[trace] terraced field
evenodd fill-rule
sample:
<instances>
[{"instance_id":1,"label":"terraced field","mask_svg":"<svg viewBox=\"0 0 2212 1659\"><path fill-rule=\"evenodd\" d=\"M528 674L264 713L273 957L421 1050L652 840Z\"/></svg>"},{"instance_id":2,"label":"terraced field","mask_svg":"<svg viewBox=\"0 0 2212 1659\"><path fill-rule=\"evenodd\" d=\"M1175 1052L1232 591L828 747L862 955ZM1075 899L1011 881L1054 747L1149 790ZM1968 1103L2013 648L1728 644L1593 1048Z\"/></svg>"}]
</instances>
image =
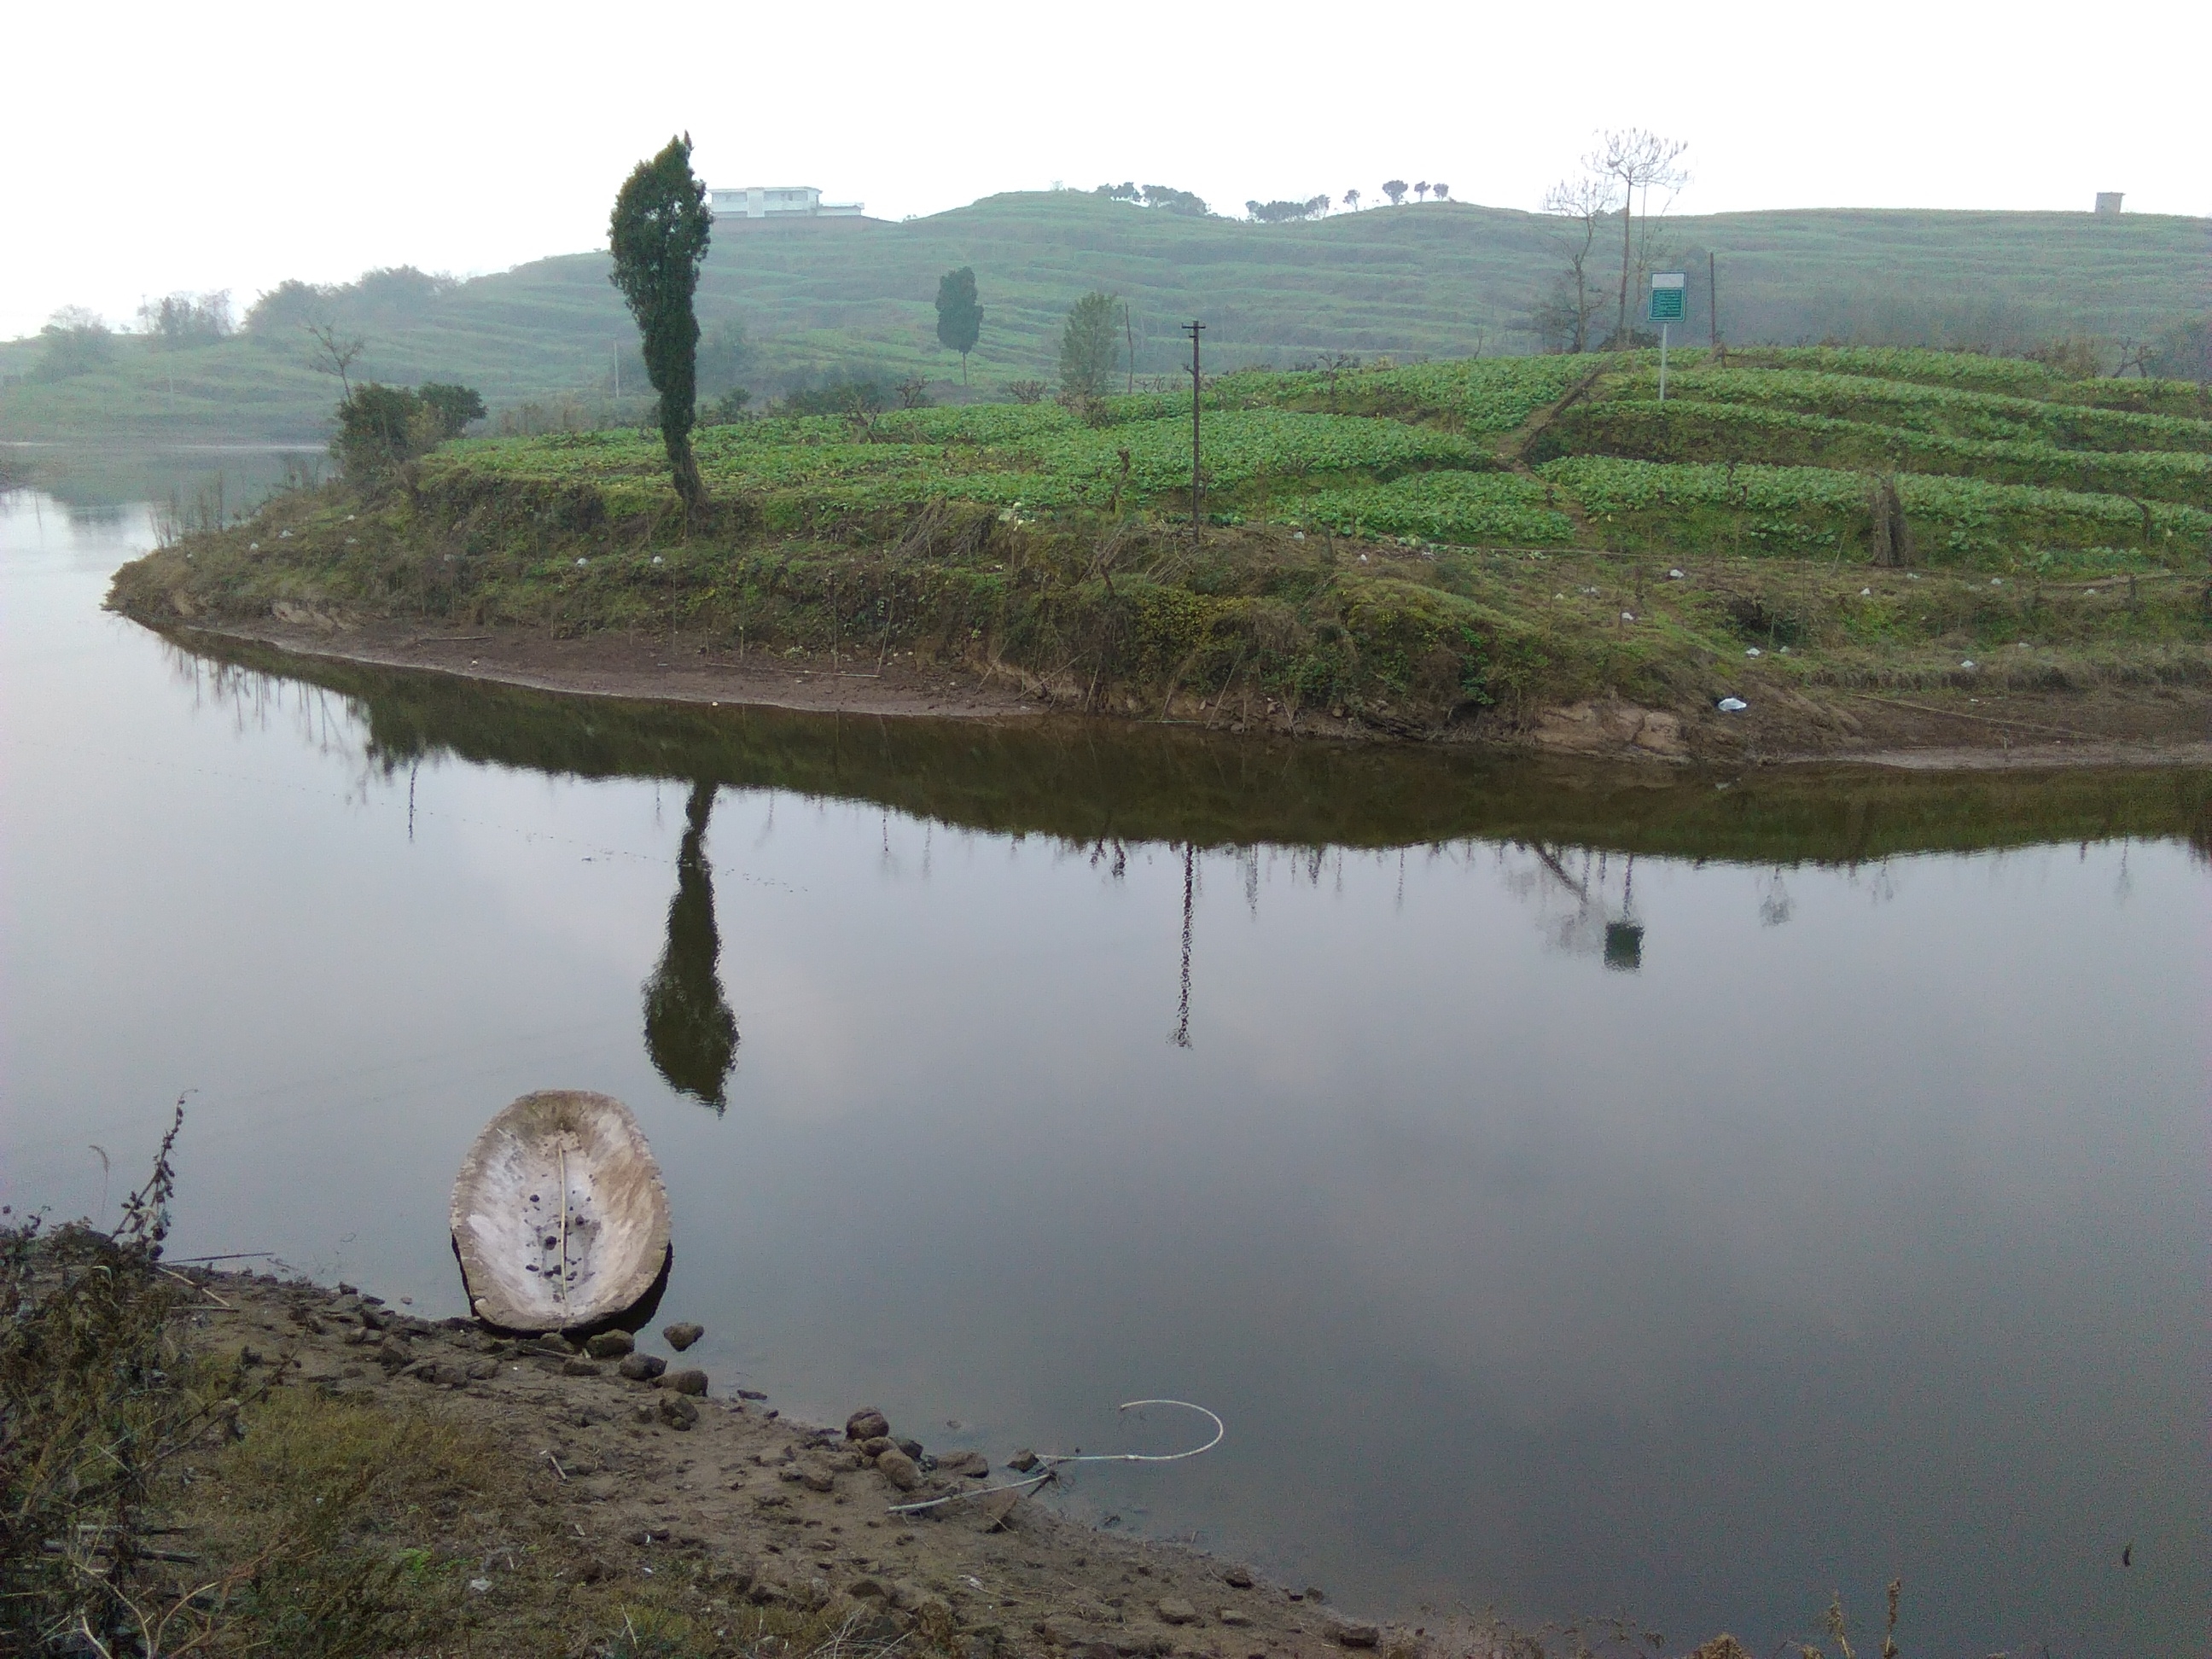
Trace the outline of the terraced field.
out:
<instances>
[{"instance_id":1,"label":"terraced field","mask_svg":"<svg viewBox=\"0 0 2212 1659\"><path fill-rule=\"evenodd\" d=\"M1210 517L1222 525L1267 522L1457 546L1841 556L1869 544L1878 478L1893 476L1918 556L1936 562L2075 562L2091 553L2138 560L2197 550L2212 528L2212 416L2197 387L2160 381L2067 381L2032 363L1951 354L1810 349L1735 354L1724 367L1685 353L1662 403L1650 356L1471 360L1340 373L1246 373L1212 383L1203 414L1202 470ZM1191 462L1189 397L1146 393L1077 410L1049 402L758 422L707 429L699 439L701 465L715 494L754 503L771 531L798 533L872 530L933 501L975 503L1023 515L1187 511ZM429 491L499 478L533 490L588 483L615 518L665 507L665 464L656 439L625 431L453 445L422 464Z\"/></svg>"},{"instance_id":2,"label":"terraced field","mask_svg":"<svg viewBox=\"0 0 2212 1659\"><path fill-rule=\"evenodd\" d=\"M1409 735L1599 696L1709 714L1719 701L1916 690L2212 685L2212 409L2194 385L2064 379L2029 362L1906 349L1778 349L1674 360L1662 404L1650 355L1493 359L1226 376L1207 386L1201 416L1205 524L1189 525L1192 414L1188 393L761 420L701 430L698 458L714 507L686 524L656 434L605 431L448 444L381 488L331 486L276 499L250 524L188 538L121 574L117 599L141 614L264 616L277 606L525 625L562 636L620 629L799 657L869 639L877 661L963 662L1086 707L1218 714L1225 696L1296 726L1303 710Z\"/></svg>"}]
</instances>

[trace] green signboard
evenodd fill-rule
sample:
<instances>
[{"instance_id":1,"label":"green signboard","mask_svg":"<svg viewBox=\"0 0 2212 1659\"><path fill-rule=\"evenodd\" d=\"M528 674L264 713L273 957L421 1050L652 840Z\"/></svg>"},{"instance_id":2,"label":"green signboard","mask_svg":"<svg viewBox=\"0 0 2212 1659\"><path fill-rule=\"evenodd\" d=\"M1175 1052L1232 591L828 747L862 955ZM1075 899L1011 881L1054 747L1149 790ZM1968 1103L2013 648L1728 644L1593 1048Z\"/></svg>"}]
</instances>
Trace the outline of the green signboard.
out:
<instances>
[{"instance_id":1,"label":"green signboard","mask_svg":"<svg viewBox=\"0 0 2212 1659\"><path fill-rule=\"evenodd\" d=\"M1686 280L1683 273L1657 273L1651 277L1649 319L1656 323L1683 320L1686 314Z\"/></svg>"}]
</instances>

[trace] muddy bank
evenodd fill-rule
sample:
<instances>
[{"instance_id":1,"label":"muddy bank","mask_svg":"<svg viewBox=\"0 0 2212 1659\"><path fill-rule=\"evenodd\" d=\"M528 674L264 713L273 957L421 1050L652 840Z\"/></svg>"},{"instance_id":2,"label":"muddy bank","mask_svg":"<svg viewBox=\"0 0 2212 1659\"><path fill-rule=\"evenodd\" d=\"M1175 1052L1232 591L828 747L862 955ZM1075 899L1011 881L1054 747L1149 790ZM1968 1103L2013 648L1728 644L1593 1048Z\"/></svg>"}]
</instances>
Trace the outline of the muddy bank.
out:
<instances>
[{"instance_id":1,"label":"muddy bank","mask_svg":"<svg viewBox=\"0 0 2212 1659\"><path fill-rule=\"evenodd\" d=\"M187 1311L196 1346L224 1362L242 1358L247 1376L396 1413L424 1412L488 1428L534 1475L540 1504L556 1506L562 1573L591 1584L681 1569L710 1601L825 1615L864 1644L902 1638L963 1659L1303 1659L1379 1649L1408 1659L1436 1650L1443 1630L1346 1616L1320 1589L1272 1585L1247 1567L1176 1546L1115 1536L1055 1516L1027 1490L990 1490L1023 1480L1029 1460L1012 1448L957 1453L918 1443L919 1426L870 1421L860 1402L849 1424L823 1428L787 1420L765 1396L738 1393L686 1366L665 1339L647 1334L631 1355L603 1339L595 1355L555 1339L507 1340L460 1320L423 1322L351 1289L186 1269L202 1299ZM941 1498L952 1501L902 1514L895 1507ZM475 1541L456 1534L446 1546L467 1555Z\"/></svg>"},{"instance_id":2,"label":"muddy bank","mask_svg":"<svg viewBox=\"0 0 2212 1659\"><path fill-rule=\"evenodd\" d=\"M1083 715L1015 674L903 660L745 651L716 640L604 632L565 638L510 625L461 632L385 619L345 620L301 611L294 617L169 625L163 629L188 644L194 637L264 644L301 656L419 671L567 695L875 716L1000 720L1085 718L1194 726L1234 736L1307 736L1345 741L1419 742L1588 757L1729 766L1848 762L1921 770L2212 764L2212 686L2172 684L2057 690L1916 689L1909 694L1777 688L1743 711L1661 709L1611 697L1457 720L1432 730L1389 720L1191 696L1163 713Z\"/></svg>"}]
</instances>

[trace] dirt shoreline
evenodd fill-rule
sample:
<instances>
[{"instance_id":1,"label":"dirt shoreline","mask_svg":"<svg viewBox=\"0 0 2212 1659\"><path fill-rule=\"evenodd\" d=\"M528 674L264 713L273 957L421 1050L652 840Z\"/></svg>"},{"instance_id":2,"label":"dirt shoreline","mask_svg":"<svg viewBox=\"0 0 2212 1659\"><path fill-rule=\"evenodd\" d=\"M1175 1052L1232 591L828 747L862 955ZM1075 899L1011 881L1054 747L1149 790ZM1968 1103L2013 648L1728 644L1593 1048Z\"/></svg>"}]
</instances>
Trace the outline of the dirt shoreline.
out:
<instances>
[{"instance_id":1,"label":"dirt shoreline","mask_svg":"<svg viewBox=\"0 0 2212 1659\"><path fill-rule=\"evenodd\" d=\"M441 1413L490 1431L523 1462L551 1467L559 1525L586 1578L650 1573L675 1558L732 1601L850 1620L863 1639L885 1640L920 1627L935 1645L973 1659L1310 1659L1373 1649L1413 1659L1435 1650L1428 1629L1344 1617L1317 1591L1271 1584L1247 1568L1183 1547L1109 1534L1051 1513L1024 1492L988 1491L1024 1478L1006 1464L1009 1453L872 1457L844 1427L819 1428L785 1419L764 1395L734 1394L696 1373L677 1388L682 1358L653 1381L624 1376L619 1359L591 1358L560 1339L505 1339L463 1319L422 1321L351 1288L189 1267L178 1271L203 1297L188 1310L194 1347L226 1363L243 1358L246 1375L387 1409ZM962 1493L934 1510L900 1515L891 1506ZM638 1353L669 1350L664 1340L641 1333Z\"/></svg>"},{"instance_id":2,"label":"dirt shoreline","mask_svg":"<svg viewBox=\"0 0 2212 1659\"><path fill-rule=\"evenodd\" d=\"M1438 740L1502 749L1650 762L1741 765L1843 763L1917 770L2040 769L2087 767L2212 766L2212 688L2100 687L2087 691L1917 691L1909 696L1844 690L1780 693L1752 711L1677 714L1610 700L1549 708L1516 723L1487 716L1443 732ZM146 623L165 633L270 646L296 655L451 676L564 695L868 716L995 721L1105 718L1059 707L1031 688L962 669L900 662L775 656L664 636L599 634L562 639L513 626L459 634L383 620L309 619ZM1408 741L1429 735L1310 713L1250 721L1258 732L1350 741ZM1200 705L1179 712L1187 722L1241 736L1246 720Z\"/></svg>"}]
</instances>

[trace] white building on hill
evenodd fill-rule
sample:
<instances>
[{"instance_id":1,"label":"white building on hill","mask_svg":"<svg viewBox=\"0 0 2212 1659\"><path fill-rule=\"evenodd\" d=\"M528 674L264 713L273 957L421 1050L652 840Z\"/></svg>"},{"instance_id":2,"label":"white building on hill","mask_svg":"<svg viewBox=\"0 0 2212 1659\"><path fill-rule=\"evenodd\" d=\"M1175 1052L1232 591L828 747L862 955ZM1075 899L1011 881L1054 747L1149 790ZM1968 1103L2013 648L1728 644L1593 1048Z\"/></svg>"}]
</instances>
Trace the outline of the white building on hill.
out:
<instances>
[{"instance_id":1,"label":"white building on hill","mask_svg":"<svg viewBox=\"0 0 2212 1659\"><path fill-rule=\"evenodd\" d=\"M810 186L781 187L751 187L728 189L709 188L708 208L715 219L766 219L863 216L863 203L823 203L821 190Z\"/></svg>"}]
</instances>

